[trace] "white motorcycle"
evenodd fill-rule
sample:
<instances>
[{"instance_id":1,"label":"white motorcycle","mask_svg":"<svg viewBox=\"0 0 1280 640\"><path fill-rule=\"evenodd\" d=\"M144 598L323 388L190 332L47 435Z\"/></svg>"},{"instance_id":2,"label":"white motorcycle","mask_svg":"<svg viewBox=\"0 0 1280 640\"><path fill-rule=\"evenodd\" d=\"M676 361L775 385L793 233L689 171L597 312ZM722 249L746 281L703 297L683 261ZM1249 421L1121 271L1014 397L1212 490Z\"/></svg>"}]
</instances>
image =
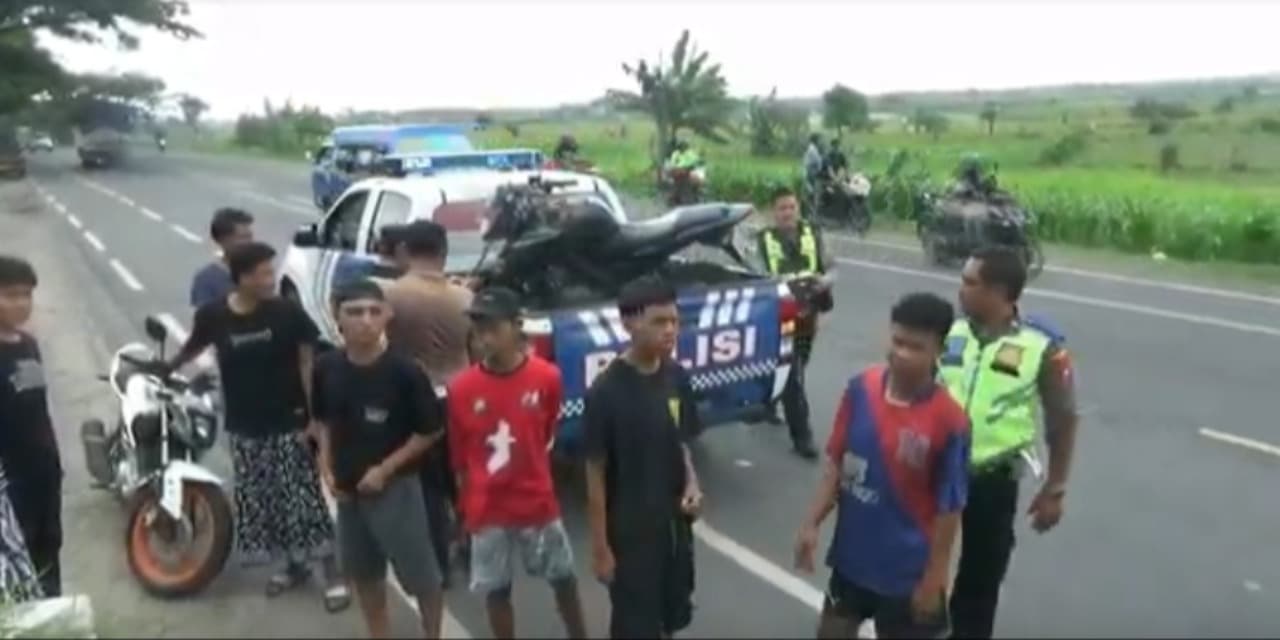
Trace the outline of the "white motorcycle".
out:
<instances>
[{"instance_id":1,"label":"white motorcycle","mask_svg":"<svg viewBox=\"0 0 1280 640\"><path fill-rule=\"evenodd\" d=\"M216 442L218 426L216 390L210 375L202 374L190 379L166 372L163 359L167 330L155 317L145 318L146 335L159 346L156 351L141 343L129 343L114 353L109 374L98 378L108 383L119 400L120 410L115 427L109 431L100 419L87 420L80 429L88 469L101 488L108 489L129 506L125 539L128 564L133 575L150 594L168 598L190 595L201 591L219 575L231 551L233 520L231 505L219 477L199 464L200 459Z\"/></svg>"},{"instance_id":2,"label":"white motorcycle","mask_svg":"<svg viewBox=\"0 0 1280 640\"><path fill-rule=\"evenodd\" d=\"M870 181L863 173L853 173L838 178L822 186L816 197L817 218L819 222L839 228L844 226L863 237L870 228L871 220L869 199L872 186Z\"/></svg>"}]
</instances>

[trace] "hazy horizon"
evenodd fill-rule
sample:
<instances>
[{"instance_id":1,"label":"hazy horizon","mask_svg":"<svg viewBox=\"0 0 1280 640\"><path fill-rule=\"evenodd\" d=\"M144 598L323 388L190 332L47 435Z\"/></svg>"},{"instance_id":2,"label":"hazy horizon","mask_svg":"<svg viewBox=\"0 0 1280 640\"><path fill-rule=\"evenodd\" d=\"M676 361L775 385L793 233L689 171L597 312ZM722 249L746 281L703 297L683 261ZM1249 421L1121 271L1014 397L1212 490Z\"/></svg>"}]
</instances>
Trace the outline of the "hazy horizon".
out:
<instances>
[{"instance_id":1,"label":"hazy horizon","mask_svg":"<svg viewBox=\"0 0 1280 640\"><path fill-rule=\"evenodd\" d=\"M462 5L436 1L194 0L189 21L207 37L186 43L147 31L136 53L42 38L64 64L76 71L138 71L163 78L169 92L191 92L209 102L214 119L260 109L264 99L315 105L327 111L432 108L516 109L591 101L610 88L632 88L620 64L669 52L682 28L721 65L734 95L762 95L777 87L780 96L816 97L837 81L869 94L920 91L1004 90L1051 86L1155 82L1273 74L1280 70L1280 57L1271 45L1274 25L1280 23L1280 5L1259 3L1026 3L835 2L799 4L702 2L513 4L481 0Z\"/></svg>"}]
</instances>

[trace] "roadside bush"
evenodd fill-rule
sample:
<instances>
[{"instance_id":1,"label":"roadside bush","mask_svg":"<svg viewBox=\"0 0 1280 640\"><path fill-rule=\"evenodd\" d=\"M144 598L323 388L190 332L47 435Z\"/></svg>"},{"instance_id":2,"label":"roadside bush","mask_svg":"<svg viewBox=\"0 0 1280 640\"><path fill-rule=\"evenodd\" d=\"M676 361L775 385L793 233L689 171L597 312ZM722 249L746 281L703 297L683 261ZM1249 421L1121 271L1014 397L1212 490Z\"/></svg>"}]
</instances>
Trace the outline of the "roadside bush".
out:
<instances>
[{"instance_id":1,"label":"roadside bush","mask_svg":"<svg viewBox=\"0 0 1280 640\"><path fill-rule=\"evenodd\" d=\"M1085 129L1077 129L1059 138L1041 152L1039 159L1040 164L1050 166L1062 166L1076 159L1089 148L1089 131Z\"/></svg>"}]
</instances>

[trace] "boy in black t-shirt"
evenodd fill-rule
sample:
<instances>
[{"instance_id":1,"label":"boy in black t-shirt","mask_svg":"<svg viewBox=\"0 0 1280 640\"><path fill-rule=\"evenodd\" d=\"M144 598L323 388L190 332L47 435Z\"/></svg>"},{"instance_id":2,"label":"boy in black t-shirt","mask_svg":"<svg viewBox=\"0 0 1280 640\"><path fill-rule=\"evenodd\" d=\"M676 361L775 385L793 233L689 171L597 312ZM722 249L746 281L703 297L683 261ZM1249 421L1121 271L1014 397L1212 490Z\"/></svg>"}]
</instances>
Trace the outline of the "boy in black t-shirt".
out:
<instances>
[{"instance_id":1,"label":"boy in black t-shirt","mask_svg":"<svg viewBox=\"0 0 1280 640\"><path fill-rule=\"evenodd\" d=\"M304 582L312 574L307 561L314 558L322 559L326 581L324 600L327 611L343 610L350 602L349 592L338 574L334 548L334 528L320 489L320 480L308 442L315 437L308 420L312 360L318 331L299 305L276 295L274 250L266 244L254 242L233 248L226 259L235 288L230 294L198 308L189 338L169 365L174 369L193 359L210 346L214 347L224 393L225 422L231 447L237 515L237 545L247 560L262 562L285 560L284 570L271 577L265 590L270 598Z\"/></svg>"},{"instance_id":2,"label":"boy in black t-shirt","mask_svg":"<svg viewBox=\"0 0 1280 640\"><path fill-rule=\"evenodd\" d=\"M0 527L3 531L5 557L0 560L7 583L33 565L45 598L61 595L59 554L62 542L61 503L62 467L48 407L47 390L40 350L34 338L21 329L31 316L37 277L30 264L18 258L0 255L0 462L3 468L0 477L8 476L7 494L22 533L11 531L12 521L0 517ZM16 545L15 535L24 540L31 560L25 563L20 550L9 548ZM32 585L8 584L13 589L31 590ZM7 515L9 510L0 505L0 513Z\"/></svg>"},{"instance_id":3,"label":"boy in black t-shirt","mask_svg":"<svg viewBox=\"0 0 1280 640\"><path fill-rule=\"evenodd\" d=\"M424 632L427 638L439 638L443 611L441 570L433 552L428 519L417 467L424 454L443 434L444 411L424 371L411 358L388 350L384 331L391 314L380 286L367 279L346 286L335 295L334 309L344 340L344 349L327 353L318 359L313 378L313 415L319 426L321 475L337 499L339 540L343 566L354 583L371 637L388 637L389 623L386 595L386 567L390 562L403 589L417 598Z\"/></svg>"},{"instance_id":4,"label":"boy in black t-shirt","mask_svg":"<svg viewBox=\"0 0 1280 640\"><path fill-rule=\"evenodd\" d=\"M694 585L691 531L692 518L699 512L702 496L686 443L700 429L693 393L684 369L671 359L680 323L674 288L658 279L646 276L623 287L618 299L619 311L632 342L591 385L585 399L588 506L596 577L609 585L611 604L610 637L647 638L667 637L691 623L691 597Z\"/></svg>"}]
</instances>

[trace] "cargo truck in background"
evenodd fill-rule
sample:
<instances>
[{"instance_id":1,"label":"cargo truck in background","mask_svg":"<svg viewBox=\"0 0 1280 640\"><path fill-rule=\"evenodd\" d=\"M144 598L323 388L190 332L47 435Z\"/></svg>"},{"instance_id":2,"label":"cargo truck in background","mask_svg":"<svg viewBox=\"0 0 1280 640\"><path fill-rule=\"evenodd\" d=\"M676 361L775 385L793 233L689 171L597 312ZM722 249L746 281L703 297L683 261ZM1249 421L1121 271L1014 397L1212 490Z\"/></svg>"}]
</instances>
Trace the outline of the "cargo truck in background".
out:
<instances>
[{"instance_id":1,"label":"cargo truck in background","mask_svg":"<svg viewBox=\"0 0 1280 640\"><path fill-rule=\"evenodd\" d=\"M113 101L96 99L85 102L77 111L74 121L73 133L76 150L82 166L87 169L116 166L128 163L139 148L154 147L156 143L151 132L153 127L147 113L132 105Z\"/></svg>"}]
</instances>

